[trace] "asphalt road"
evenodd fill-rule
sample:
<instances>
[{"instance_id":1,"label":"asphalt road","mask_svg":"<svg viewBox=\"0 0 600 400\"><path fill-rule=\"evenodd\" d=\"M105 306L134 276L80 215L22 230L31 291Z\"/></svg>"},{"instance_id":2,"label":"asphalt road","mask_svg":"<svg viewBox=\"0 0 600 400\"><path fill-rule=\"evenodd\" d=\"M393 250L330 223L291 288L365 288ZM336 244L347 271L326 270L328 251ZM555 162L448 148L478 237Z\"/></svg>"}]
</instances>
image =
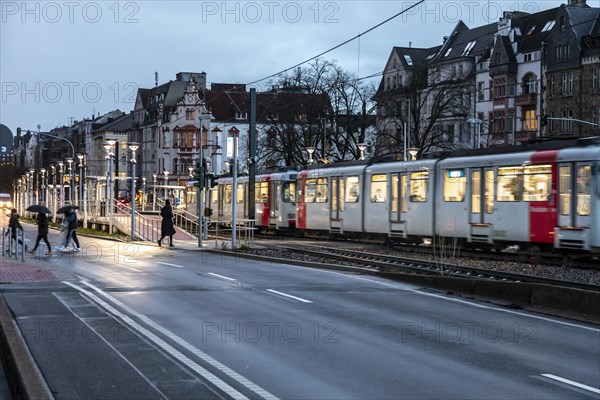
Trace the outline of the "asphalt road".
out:
<instances>
[{"instance_id":1,"label":"asphalt road","mask_svg":"<svg viewBox=\"0 0 600 400\"><path fill-rule=\"evenodd\" d=\"M506 308L377 278L247 260L188 250L126 245L95 239L81 238L83 253L40 258L39 263L62 271L60 281L43 284L24 284L1 288L51 389L58 398L228 398L335 399L567 399L600 397L600 331L597 326Z\"/></svg>"}]
</instances>

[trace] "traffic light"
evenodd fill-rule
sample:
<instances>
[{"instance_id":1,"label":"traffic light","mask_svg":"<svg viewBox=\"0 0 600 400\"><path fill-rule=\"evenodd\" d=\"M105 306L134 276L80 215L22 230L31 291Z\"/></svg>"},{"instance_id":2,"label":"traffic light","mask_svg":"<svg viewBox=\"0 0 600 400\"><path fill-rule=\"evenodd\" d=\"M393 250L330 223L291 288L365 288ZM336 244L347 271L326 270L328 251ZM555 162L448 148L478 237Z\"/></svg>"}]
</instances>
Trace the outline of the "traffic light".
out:
<instances>
[{"instance_id":1,"label":"traffic light","mask_svg":"<svg viewBox=\"0 0 600 400\"><path fill-rule=\"evenodd\" d=\"M196 181L194 184L194 187L204 188L205 187L204 183L205 183L204 171L204 167L201 162L198 162L195 167L193 172L194 176L193 176Z\"/></svg>"},{"instance_id":2,"label":"traffic light","mask_svg":"<svg viewBox=\"0 0 600 400\"><path fill-rule=\"evenodd\" d=\"M217 176L216 175L212 173L208 173L207 175L206 173L206 185L207 187L212 188L218 185L217 178Z\"/></svg>"},{"instance_id":3,"label":"traffic light","mask_svg":"<svg viewBox=\"0 0 600 400\"><path fill-rule=\"evenodd\" d=\"M548 125L548 116L546 115L542 115L541 118L541 126L545 126Z\"/></svg>"}]
</instances>

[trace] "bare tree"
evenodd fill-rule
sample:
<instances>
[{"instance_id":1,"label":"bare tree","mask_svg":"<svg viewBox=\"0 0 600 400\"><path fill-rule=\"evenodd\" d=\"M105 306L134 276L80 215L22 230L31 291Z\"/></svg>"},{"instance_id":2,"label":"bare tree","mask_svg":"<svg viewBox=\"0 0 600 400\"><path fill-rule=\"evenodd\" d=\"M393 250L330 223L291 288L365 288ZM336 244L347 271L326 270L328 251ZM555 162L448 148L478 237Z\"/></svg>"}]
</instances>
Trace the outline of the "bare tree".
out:
<instances>
[{"instance_id":1,"label":"bare tree","mask_svg":"<svg viewBox=\"0 0 600 400\"><path fill-rule=\"evenodd\" d=\"M405 126L410 126L407 147L418 149L417 157L428 152L438 150L452 150L456 148L452 137L453 132L444 131L443 127L444 123L450 124L459 123L459 128L466 125L466 121L472 107L472 95L474 88L473 74L463 77L455 76L450 73L449 69L442 66L434 66L423 65L415 67L409 84L393 90L382 90L382 84L376 96L378 107L378 125L379 131L376 150L378 155L400 158L403 156Z\"/></svg>"}]
</instances>

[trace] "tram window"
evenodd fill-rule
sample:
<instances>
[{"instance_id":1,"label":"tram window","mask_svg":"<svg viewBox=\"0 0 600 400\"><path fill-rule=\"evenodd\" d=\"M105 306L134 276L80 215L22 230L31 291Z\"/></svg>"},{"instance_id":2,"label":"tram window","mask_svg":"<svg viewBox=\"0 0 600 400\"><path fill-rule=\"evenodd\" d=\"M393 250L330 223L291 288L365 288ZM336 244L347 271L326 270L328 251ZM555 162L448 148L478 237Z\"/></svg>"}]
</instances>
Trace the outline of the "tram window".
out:
<instances>
[{"instance_id":1,"label":"tram window","mask_svg":"<svg viewBox=\"0 0 600 400\"><path fill-rule=\"evenodd\" d=\"M267 202L268 200L268 182L259 182L255 183L255 202Z\"/></svg>"},{"instance_id":2,"label":"tram window","mask_svg":"<svg viewBox=\"0 0 600 400\"><path fill-rule=\"evenodd\" d=\"M210 190L212 201L213 204L218 204L219 194L218 186Z\"/></svg>"},{"instance_id":3,"label":"tram window","mask_svg":"<svg viewBox=\"0 0 600 400\"><path fill-rule=\"evenodd\" d=\"M591 199L591 166L581 166L578 168L577 183L577 214L580 216L586 216L590 215Z\"/></svg>"},{"instance_id":4,"label":"tram window","mask_svg":"<svg viewBox=\"0 0 600 400\"><path fill-rule=\"evenodd\" d=\"M410 174L410 202L428 202L428 189L429 171L424 171L422 172L415 172Z\"/></svg>"},{"instance_id":5,"label":"tram window","mask_svg":"<svg viewBox=\"0 0 600 400\"><path fill-rule=\"evenodd\" d=\"M494 183L495 179L493 170L486 170L485 173L485 204L486 214L492 214L494 209Z\"/></svg>"},{"instance_id":6,"label":"tram window","mask_svg":"<svg viewBox=\"0 0 600 400\"><path fill-rule=\"evenodd\" d=\"M285 203L291 203L296 202L296 183L294 182L285 182L283 185L283 196L282 201Z\"/></svg>"},{"instance_id":7,"label":"tram window","mask_svg":"<svg viewBox=\"0 0 600 400\"><path fill-rule=\"evenodd\" d=\"M316 179L307 179L306 181L305 198L305 202L309 203L317 201L316 200Z\"/></svg>"},{"instance_id":8,"label":"tram window","mask_svg":"<svg viewBox=\"0 0 600 400\"><path fill-rule=\"evenodd\" d=\"M358 202L359 198L360 188L360 180L359 176L350 176L346 177L345 200L345 202L350 203L354 203Z\"/></svg>"},{"instance_id":9,"label":"tram window","mask_svg":"<svg viewBox=\"0 0 600 400\"><path fill-rule=\"evenodd\" d=\"M471 212L474 214L481 214L481 171L473 171L471 174Z\"/></svg>"},{"instance_id":10,"label":"tram window","mask_svg":"<svg viewBox=\"0 0 600 400\"><path fill-rule=\"evenodd\" d=\"M444 175L444 201L449 202L461 202L464 200L466 188L466 177L464 169L454 169L452 170L445 170Z\"/></svg>"},{"instance_id":11,"label":"tram window","mask_svg":"<svg viewBox=\"0 0 600 400\"><path fill-rule=\"evenodd\" d=\"M500 202L511 202L522 201L523 193L523 176L522 167L518 166L512 166L510 167L504 167L498 168L497 200Z\"/></svg>"},{"instance_id":12,"label":"tram window","mask_svg":"<svg viewBox=\"0 0 600 400\"><path fill-rule=\"evenodd\" d=\"M316 189L316 202L319 203L324 203L328 201L328 178L320 178L317 180Z\"/></svg>"},{"instance_id":13,"label":"tram window","mask_svg":"<svg viewBox=\"0 0 600 400\"><path fill-rule=\"evenodd\" d=\"M371 186L370 188L371 200L372 203L377 202L386 202L387 198L387 175L383 174L378 175L371 175Z\"/></svg>"},{"instance_id":14,"label":"tram window","mask_svg":"<svg viewBox=\"0 0 600 400\"><path fill-rule=\"evenodd\" d=\"M551 165L530 165L524 167L523 201L547 201L551 189L552 173L552 169Z\"/></svg>"},{"instance_id":15,"label":"tram window","mask_svg":"<svg viewBox=\"0 0 600 400\"><path fill-rule=\"evenodd\" d=\"M559 169L559 211L560 215L567 216L571 215L571 198L572 194L571 185L571 166L561 166Z\"/></svg>"},{"instance_id":16,"label":"tram window","mask_svg":"<svg viewBox=\"0 0 600 400\"><path fill-rule=\"evenodd\" d=\"M231 204L232 200L232 185L226 185L225 188L225 203L227 204Z\"/></svg>"},{"instance_id":17,"label":"tram window","mask_svg":"<svg viewBox=\"0 0 600 400\"><path fill-rule=\"evenodd\" d=\"M237 184L236 201L237 204L240 204L244 202L244 184Z\"/></svg>"}]
</instances>

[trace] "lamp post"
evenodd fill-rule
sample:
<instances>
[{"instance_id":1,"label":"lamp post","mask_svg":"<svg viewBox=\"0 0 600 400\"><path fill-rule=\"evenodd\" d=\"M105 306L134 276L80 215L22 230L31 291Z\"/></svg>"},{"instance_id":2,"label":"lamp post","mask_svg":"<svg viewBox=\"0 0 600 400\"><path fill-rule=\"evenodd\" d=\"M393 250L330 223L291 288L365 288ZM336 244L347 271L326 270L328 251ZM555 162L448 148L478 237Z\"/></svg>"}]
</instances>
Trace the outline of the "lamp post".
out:
<instances>
[{"instance_id":1,"label":"lamp post","mask_svg":"<svg viewBox=\"0 0 600 400\"><path fill-rule=\"evenodd\" d=\"M367 147L368 146L364 143L358 143L357 147L358 147L360 154L360 160L364 160L365 159L364 154L365 151Z\"/></svg>"},{"instance_id":2,"label":"lamp post","mask_svg":"<svg viewBox=\"0 0 600 400\"><path fill-rule=\"evenodd\" d=\"M29 171L30 175L29 174L30 180L30 193L29 191L30 196L30 200L29 205L32 205L34 200L34 196L35 188L34 183L35 185L35 169L31 168Z\"/></svg>"},{"instance_id":3,"label":"lamp post","mask_svg":"<svg viewBox=\"0 0 600 400\"><path fill-rule=\"evenodd\" d=\"M18 208L18 211L21 215L23 213L21 199L22 201L22 179L18 177L17 182L17 195L15 199L16 208Z\"/></svg>"},{"instance_id":4,"label":"lamp post","mask_svg":"<svg viewBox=\"0 0 600 400\"><path fill-rule=\"evenodd\" d=\"M142 190L141 205L141 209L144 210L145 210L146 197L146 177L142 177Z\"/></svg>"},{"instance_id":5,"label":"lamp post","mask_svg":"<svg viewBox=\"0 0 600 400\"><path fill-rule=\"evenodd\" d=\"M60 203L61 207L64 206L64 185L63 170L64 162L62 161L58 161L59 171L60 192Z\"/></svg>"},{"instance_id":6,"label":"lamp post","mask_svg":"<svg viewBox=\"0 0 600 400\"><path fill-rule=\"evenodd\" d=\"M51 167L52 175L52 192L53 222L56 223L57 198L56 189L56 167L53 163L50 167Z\"/></svg>"},{"instance_id":7,"label":"lamp post","mask_svg":"<svg viewBox=\"0 0 600 400\"><path fill-rule=\"evenodd\" d=\"M168 170L164 170L163 173L165 177L164 179L165 179L164 197L165 202L166 201L168 194L168 180L169 182L168 176L170 172Z\"/></svg>"},{"instance_id":8,"label":"lamp post","mask_svg":"<svg viewBox=\"0 0 600 400\"><path fill-rule=\"evenodd\" d=\"M109 233L112 234L112 219L113 205L112 182L112 159L114 155L112 151L114 146L117 141L113 139L108 139L104 147L107 152L108 167L107 192L107 201L109 224Z\"/></svg>"},{"instance_id":9,"label":"lamp post","mask_svg":"<svg viewBox=\"0 0 600 400\"><path fill-rule=\"evenodd\" d=\"M312 164L313 162L313 153L314 153L316 149L313 147L307 147L306 150L307 151L309 156L308 163L308 164Z\"/></svg>"},{"instance_id":10,"label":"lamp post","mask_svg":"<svg viewBox=\"0 0 600 400\"><path fill-rule=\"evenodd\" d=\"M481 146L481 141L480 143L481 137L481 125L483 121L481 119L477 118L471 118L466 121L466 122L470 124L476 124L477 128L477 140L476 147L478 150Z\"/></svg>"},{"instance_id":11,"label":"lamp post","mask_svg":"<svg viewBox=\"0 0 600 400\"><path fill-rule=\"evenodd\" d=\"M46 192L45 178L46 170L45 168L41 168L40 172L41 174L41 180L42 180L41 184L42 204L46 204L47 195Z\"/></svg>"},{"instance_id":12,"label":"lamp post","mask_svg":"<svg viewBox=\"0 0 600 400\"><path fill-rule=\"evenodd\" d=\"M197 190L198 206L198 247L202 248L203 244L204 226L204 206L205 184L204 155L204 144L203 121L207 120L210 122L214 118L205 107L200 107L199 126L199 138L200 144L199 160L200 178L199 185ZM210 125L206 130L210 133Z\"/></svg>"},{"instance_id":13,"label":"lamp post","mask_svg":"<svg viewBox=\"0 0 600 400\"><path fill-rule=\"evenodd\" d=\"M79 194L78 199L79 207L83 210L84 218L84 226L87 226L87 208L85 196L84 185L84 169L83 171L84 163L84 154L78 153L77 155L79 162Z\"/></svg>"},{"instance_id":14,"label":"lamp post","mask_svg":"<svg viewBox=\"0 0 600 400\"><path fill-rule=\"evenodd\" d=\"M155 173L151 176L153 176L153 211L156 211L156 194L157 176L159 176Z\"/></svg>"},{"instance_id":15,"label":"lamp post","mask_svg":"<svg viewBox=\"0 0 600 400\"><path fill-rule=\"evenodd\" d=\"M68 164L69 187L69 203L72 204L74 203L74 193L73 195L74 189L74 185L73 172L72 165L73 161L74 161L72 157L67 157L66 160Z\"/></svg>"},{"instance_id":16,"label":"lamp post","mask_svg":"<svg viewBox=\"0 0 600 400\"><path fill-rule=\"evenodd\" d=\"M132 174L131 193L131 239L135 241L135 216L136 188L135 183L136 185L136 152L139 147L139 143L130 143L128 147L131 151L132 155L131 156Z\"/></svg>"},{"instance_id":17,"label":"lamp post","mask_svg":"<svg viewBox=\"0 0 600 400\"><path fill-rule=\"evenodd\" d=\"M237 161L237 134L230 130L230 133L233 138L233 156L232 175L233 175L232 190L232 249L236 249L237 246L236 241L236 228L237 220L236 222L237 202L237 176L238 172Z\"/></svg>"}]
</instances>

